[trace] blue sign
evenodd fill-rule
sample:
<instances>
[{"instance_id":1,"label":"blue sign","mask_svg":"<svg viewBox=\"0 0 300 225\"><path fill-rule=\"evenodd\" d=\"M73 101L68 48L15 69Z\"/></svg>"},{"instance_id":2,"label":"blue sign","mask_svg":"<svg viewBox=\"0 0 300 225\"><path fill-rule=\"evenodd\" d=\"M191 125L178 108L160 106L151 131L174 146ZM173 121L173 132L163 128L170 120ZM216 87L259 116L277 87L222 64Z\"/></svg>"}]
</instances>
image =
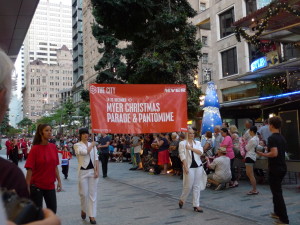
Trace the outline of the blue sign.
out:
<instances>
[{"instance_id":1,"label":"blue sign","mask_svg":"<svg viewBox=\"0 0 300 225\"><path fill-rule=\"evenodd\" d=\"M267 57L264 57L260 58L256 60L251 63L251 72L255 72L254 71L268 66L267 59Z\"/></svg>"}]
</instances>

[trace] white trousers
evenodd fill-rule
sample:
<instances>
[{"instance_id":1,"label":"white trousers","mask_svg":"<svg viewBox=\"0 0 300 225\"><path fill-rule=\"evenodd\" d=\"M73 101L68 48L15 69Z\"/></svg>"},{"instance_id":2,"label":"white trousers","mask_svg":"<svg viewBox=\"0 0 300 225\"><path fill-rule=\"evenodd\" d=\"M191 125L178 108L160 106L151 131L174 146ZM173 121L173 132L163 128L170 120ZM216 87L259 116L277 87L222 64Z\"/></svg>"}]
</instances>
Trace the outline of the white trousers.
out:
<instances>
[{"instance_id":1,"label":"white trousers","mask_svg":"<svg viewBox=\"0 0 300 225\"><path fill-rule=\"evenodd\" d=\"M203 171L202 167L197 167L199 168L189 168L189 172L187 175L183 170L183 188L181 198L179 199L185 203L188 196L191 190L193 190L193 207L199 207L200 205L200 184L201 178Z\"/></svg>"},{"instance_id":2,"label":"white trousers","mask_svg":"<svg viewBox=\"0 0 300 225\"><path fill-rule=\"evenodd\" d=\"M79 177L79 181L78 186L81 204L81 210L87 213L87 216L92 217L96 217L97 211L97 186L99 178L94 179L94 169L90 169L88 170L79 170L78 177Z\"/></svg>"}]
</instances>

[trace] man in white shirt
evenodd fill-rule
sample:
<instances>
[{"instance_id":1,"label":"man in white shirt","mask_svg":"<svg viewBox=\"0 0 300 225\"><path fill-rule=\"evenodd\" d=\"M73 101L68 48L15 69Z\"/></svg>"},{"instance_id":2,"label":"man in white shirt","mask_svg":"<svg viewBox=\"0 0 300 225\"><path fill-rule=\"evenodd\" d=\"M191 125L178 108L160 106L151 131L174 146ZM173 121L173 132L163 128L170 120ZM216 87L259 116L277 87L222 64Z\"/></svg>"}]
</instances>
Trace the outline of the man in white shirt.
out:
<instances>
[{"instance_id":1,"label":"man in white shirt","mask_svg":"<svg viewBox=\"0 0 300 225\"><path fill-rule=\"evenodd\" d=\"M258 130L258 134L259 132L263 141L264 140L268 145L268 139L272 134L270 130L269 125L268 119L267 118L264 122L264 126L263 126Z\"/></svg>"}]
</instances>

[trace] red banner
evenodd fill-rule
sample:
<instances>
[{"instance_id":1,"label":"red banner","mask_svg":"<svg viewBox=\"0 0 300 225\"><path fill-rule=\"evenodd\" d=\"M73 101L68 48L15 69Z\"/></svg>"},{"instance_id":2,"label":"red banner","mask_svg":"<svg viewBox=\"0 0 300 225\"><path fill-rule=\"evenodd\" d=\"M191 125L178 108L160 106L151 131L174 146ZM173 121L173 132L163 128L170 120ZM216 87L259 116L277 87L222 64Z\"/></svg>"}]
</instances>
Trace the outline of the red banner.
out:
<instances>
[{"instance_id":1,"label":"red banner","mask_svg":"<svg viewBox=\"0 0 300 225\"><path fill-rule=\"evenodd\" d=\"M90 100L92 127L92 132L97 133L157 133L164 132L187 131L187 104L186 87L185 85L151 84L90 84Z\"/></svg>"}]
</instances>

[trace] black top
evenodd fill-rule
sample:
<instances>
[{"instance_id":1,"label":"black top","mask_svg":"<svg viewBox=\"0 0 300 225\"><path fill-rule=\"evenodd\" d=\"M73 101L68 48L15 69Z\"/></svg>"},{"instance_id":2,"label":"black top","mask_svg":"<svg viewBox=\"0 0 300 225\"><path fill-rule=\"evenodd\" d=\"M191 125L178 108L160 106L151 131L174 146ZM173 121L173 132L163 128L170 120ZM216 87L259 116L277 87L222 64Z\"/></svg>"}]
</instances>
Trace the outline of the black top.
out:
<instances>
[{"instance_id":1,"label":"black top","mask_svg":"<svg viewBox=\"0 0 300 225\"><path fill-rule=\"evenodd\" d=\"M169 146L169 144L166 138L162 138L160 139L164 142L163 145L162 144L159 148L159 152L161 152L167 150L168 150Z\"/></svg>"},{"instance_id":2,"label":"black top","mask_svg":"<svg viewBox=\"0 0 300 225\"><path fill-rule=\"evenodd\" d=\"M100 145L106 145L108 141L109 143L110 141L110 137L108 136L104 137L100 137L99 142ZM101 147L100 150L101 153L109 153L109 148L108 146L106 147Z\"/></svg>"},{"instance_id":3,"label":"black top","mask_svg":"<svg viewBox=\"0 0 300 225\"><path fill-rule=\"evenodd\" d=\"M82 167L79 169L84 170L93 169L94 167L92 163L91 158L89 164L87 167L88 168L84 168Z\"/></svg>"},{"instance_id":4,"label":"black top","mask_svg":"<svg viewBox=\"0 0 300 225\"><path fill-rule=\"evenodd\" d=\"M285 150L287 146L287 144L286 140L281 134L277 133L273 133L268 139L268 147L269 151L272 147L277 147L278 151L278 153L277 157L272 157L274 158L269 157L268 159L269 169L270 172L282 171L286 171L287 169L286 163L285 160Z\"/></svg>"},{"instance_id":5,"label":"black top","mask_svg":"<svg viewBox=\"0 0 300 225\"><path fill-rule=\"evenodd\" d=\"M191 150L192 158L192 162L190 168L198 168L199 167L195 160L194 156L194 152L192 151Z\"/></svg>"}]
</instances>

